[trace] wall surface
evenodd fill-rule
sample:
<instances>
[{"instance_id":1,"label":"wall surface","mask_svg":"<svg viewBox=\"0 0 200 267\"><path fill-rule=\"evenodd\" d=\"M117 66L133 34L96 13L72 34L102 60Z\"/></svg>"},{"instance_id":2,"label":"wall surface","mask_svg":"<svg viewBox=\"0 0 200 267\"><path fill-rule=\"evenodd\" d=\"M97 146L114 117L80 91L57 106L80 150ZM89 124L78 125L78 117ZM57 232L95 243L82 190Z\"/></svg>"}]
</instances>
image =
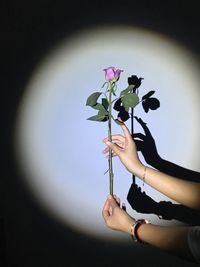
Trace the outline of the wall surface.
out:
<instances>
[{"instance_id":1,"label":"wall surface","mask_svg":"<svg viewBox=\"0 0 200 267\"><path fill-rule=\"evenodd\" d=\"M114 238L115 232L111 234L112 239L96 237L79 229L85 221L79 223L70 221L70 226L52 214L47 202L43 207L40 201L44 192L38 183L39 200L32 195L30 184L24 181L24 174L18 163L18 155L15 150L16 142L15 135L17 118L22 99L38 67L44 63L46 56L55 51L60 44L79 33L95 27L119 26L143 29L148 32L152 32L181 44L184 48L195 60L196 72L199 72L199 49L200 45L199 30L199 16L196 1L136 1L132 0L116 1L84 1L70 3L66 1L34 1L9 1L0 4L1 36L1 63L2 67L1 78L1 86L3 119L2 131L4 135L3 148L4 159L1 178L1 201L2 205L0 215L1 246L3 266L27 267L52 266L62 267L67 266L147 266L194 266L196 265L148 246L140 246L133 244L130 238L122 239L121 243ZM189 96L194 105L189 108L195 115L184 122L185 115L183 111L177 118L172 114L175 129L176 120L180 127L188 123L184 133L195 131L187 142L174 129L174 135L168 135L169 139L176 139L176 146L180 150L183 141L187 147L188 156L179 157L176 149L172 152L163 147L163 139L158 136L159 131L158 126L153 124L153 120L160 119L156 115L148 125L151 126L156 137L157 144L165 158L185 167L199 172L199 154L195 153L196 144L194 140L198 139L196 117L199 110L195 102L199 96L199 92L197 88L193 96ZM100 194L102 183L97 191L91 192L91 197L97 195L101 201L98 207L99 216L101 221L101 204L104 200L102 196L106 196L107 192ZM196 73L190 74L189 63L184 66L188 84L188 91L192 92L188 81L193 81L193 75L198 80ZM104 162L100 166L97 162L100 158L96 157L96 165L100 178L100 172L104 172ZM84 206L82 216L91 216L91 223L96 215L87 211ZM79 197L86 205L90 199L86 193ZM71 167L72 168L77 154L71 151ZM160 197L157 193L149 191L151 196L159 201ZM70 186L68 190L69 196L73 197L77 192L72 191ZM104 133L100 125L97 126L99 136ZM78 62L85 72L84 66L88 66L87 57L85 64ZM167 95L158 91L158 95L163 99ZM76 119L70 116L72 129ZM91 170L92 168L82 169L83 175ZM167 135L168 127L159 130ZM92 156L85 156L85 167L89 163L87 158ZM67 100L72 104L72 93ZM167 110L166 103L161 104L162 108ZM84 132L83 143L88 142ZM73 201L66 204L72 209ZM48 74L50 82L54 74ZM109 230L105 229L104 235L109 234ZM122 196L126 197L123 192L118 189ZM91 145L96 146L95 138ZM91 208L95 210L96 206L91 204ZM59 190L55 187L56 197ZM93 185L88 176L87 181ZM107 186L107 182L103 182L103 186ZM74 149L79 150L75 143ZM116 50L118 44L113 44ZM87 81L87 86L93 86ZM183 95L179 98L186 100ZM164 112L167 119L169 114ZM32 142L30 134L30 138L27 142ZM95 73L98 68L94 66ZM124 172L119 168L118 172ZM161 80L159 86L163 85ZM83 111L84 116L88 114ZM176 69L173 70L176 75ZM38 110L40 106L38 101ZM87 96L82 93L83 97Z\"/></svg>"}]
</instances>

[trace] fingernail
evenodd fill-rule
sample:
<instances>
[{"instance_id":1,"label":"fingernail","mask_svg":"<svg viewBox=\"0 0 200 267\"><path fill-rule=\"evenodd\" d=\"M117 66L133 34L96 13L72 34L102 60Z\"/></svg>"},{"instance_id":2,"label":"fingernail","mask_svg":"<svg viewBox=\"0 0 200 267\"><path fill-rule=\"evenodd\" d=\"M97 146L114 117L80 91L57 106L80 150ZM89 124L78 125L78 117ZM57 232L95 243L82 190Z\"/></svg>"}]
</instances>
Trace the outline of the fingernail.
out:
<instances>
[{"instance_id":1,"label":"fingernail","mask_svg":"<svg viewBox=\"0 0 200 267\"><path fill-rule=\"evenodd\" d=\"M106 144L109 145L111 143L108 141L106 141Z\"/></svg>"},{"instance_id":2,"label":"fingernail","mask_svg":"<svg viewBox=\"0 0 200 267\"><path fill-rule=\"evenodd\" d=\"M112 196L110 195L107 197L110 199L112 199Z\"/></svg>"}]
</instances>

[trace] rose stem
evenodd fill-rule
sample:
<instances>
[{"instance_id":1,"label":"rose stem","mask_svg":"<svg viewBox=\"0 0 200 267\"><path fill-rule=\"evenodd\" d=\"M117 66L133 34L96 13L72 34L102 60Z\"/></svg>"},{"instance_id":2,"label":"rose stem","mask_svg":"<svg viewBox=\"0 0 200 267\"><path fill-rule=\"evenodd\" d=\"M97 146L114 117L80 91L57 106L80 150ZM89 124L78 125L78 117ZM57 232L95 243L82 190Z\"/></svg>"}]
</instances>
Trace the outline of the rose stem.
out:
<instances>
[{"instance_id":1,"label":"rose stem","mask_svg":"<svg viewBox=\"0 0 200 267\"><path fill-rule=\"evenodd\" d=\"M134 108L131 108L131 135L133 139L134 131ZM132 183L135 184L135 177L136 176L132 175Z\"/></svg>"},{"instance_id":2,"label":"rose stem","mask_svg":"<svg viewBox=\"0 0 200 267\"><path fill-rule=\"evenodd\" d=\"M108 136L110 143L112 140L112 134L111 123L111 119L112 113L111 115L112 107L112 101L111 103L112 97L112 88L113 90L112 85L113 87L111 80L109 83L109 112L108 129ZM112 151L113 150L109 149L109 157L108 161L109 165L109 180L110 194L113 195L113 174L112 157Z\"/></svg>"}]
</instances>

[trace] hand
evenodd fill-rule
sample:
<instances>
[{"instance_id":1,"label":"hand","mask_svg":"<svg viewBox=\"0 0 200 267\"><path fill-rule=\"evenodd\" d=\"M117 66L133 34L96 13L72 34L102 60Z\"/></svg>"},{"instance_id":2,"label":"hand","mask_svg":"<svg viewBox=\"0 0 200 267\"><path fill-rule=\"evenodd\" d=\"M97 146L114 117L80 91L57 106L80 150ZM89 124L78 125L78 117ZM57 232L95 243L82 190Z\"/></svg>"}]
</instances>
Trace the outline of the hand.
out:
<instances>
[{"instance_id":1,"label":"hand","mask_svg":"<svg viewBox=\"0 0 200 267\"><path fill-rule=\"evenodd\" d=\"M157 163L159 163L161 158L160 157L157 150L154 138L153 138L149 129L146 125L146 124L142 119L135 116L136 121L141 125L143 129L145 134L140 133L136 133L133 135L133 139L134 137L137 148L137 150L142 152L141 153L143 154L145 160L148 164L156 167ZM136 139L137 138L139 139Z\"/></svg>"},{"instance_id":2,"label":"hand","mask_svg":"<svg viewBox=\"0 0 200 267\"><path fill-rule=\"evenodd\" d=\"M108 147L103 150L103 153L106 154L108 153L109 149L112 149L112 156L118 156L123 164L127 169L129 171L133 174L139 177L141 177L144 170L144 166L143 165L140 161L137 152L136 145L128 129L125 124L122 124L121 127L123 131L124 135L125 136L119 135L112 135L112 142L109 141L108 137L103 140L103 141Z\"/></svg>"},{"instance_id":3,"label":"hand","mask_svg":"<svg viewBox=\"0 0 200 267\"><path fill-rule=\"evenodd\" d=\"M109 195L104 205L102 212L103 217L107 226L111 229L129 233L132 225L135 221L135 219L130 216L126 211L125 203L124 205L123 203L121 207L121 202L119 198L118 197Z\"/></svg>"}]
</instances>

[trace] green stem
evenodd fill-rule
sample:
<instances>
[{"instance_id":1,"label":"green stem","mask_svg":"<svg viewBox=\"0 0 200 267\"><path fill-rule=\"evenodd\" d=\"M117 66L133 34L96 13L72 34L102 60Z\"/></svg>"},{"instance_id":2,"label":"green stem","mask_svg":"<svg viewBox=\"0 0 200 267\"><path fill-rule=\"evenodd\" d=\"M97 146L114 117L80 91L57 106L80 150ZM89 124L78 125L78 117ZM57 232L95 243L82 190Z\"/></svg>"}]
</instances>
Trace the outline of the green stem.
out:
<instances>
[{"instance_id":1,"label":"green stem","mask_svg":"<svg viewBox=\"0 0 200 267\"><path fill-rule=\"evenodd\" d=\"M108 109L109 113L108 128L108 136L110 143L112 140L112 127L111 123L112 119L112 93L113 87L111 86L113 86L111 82L109 82L109 111ZM109 167L109 184L110 194L113 195L113 174L112 157L112 151L113 150L109 149L109 157L108 161Z\"/></svg>"},{"instance_id":2,"label":"green stem","mask_svg":"<svg viewBox=\"0 0 200 267\"><path fill-rule=\"evenodd\" d=\"M131 108L131 135L133 139L134 129L134 110L135 109ZM135 184L136 183L135 179L135 175L132 175L132 183Z\"/></svg>"}]
</instances>

